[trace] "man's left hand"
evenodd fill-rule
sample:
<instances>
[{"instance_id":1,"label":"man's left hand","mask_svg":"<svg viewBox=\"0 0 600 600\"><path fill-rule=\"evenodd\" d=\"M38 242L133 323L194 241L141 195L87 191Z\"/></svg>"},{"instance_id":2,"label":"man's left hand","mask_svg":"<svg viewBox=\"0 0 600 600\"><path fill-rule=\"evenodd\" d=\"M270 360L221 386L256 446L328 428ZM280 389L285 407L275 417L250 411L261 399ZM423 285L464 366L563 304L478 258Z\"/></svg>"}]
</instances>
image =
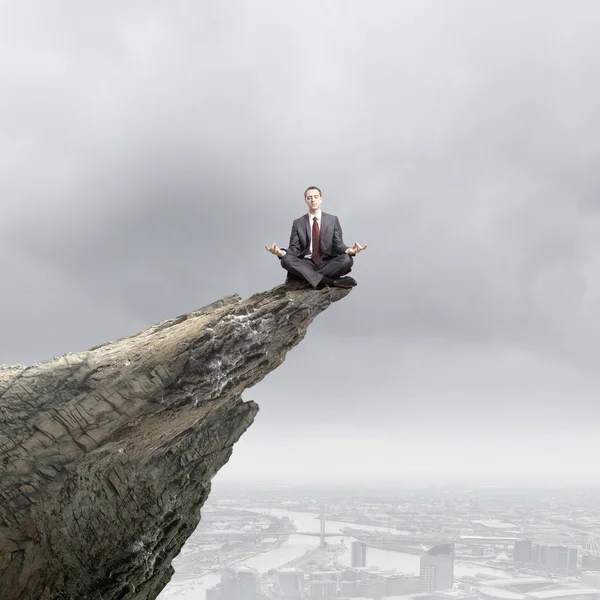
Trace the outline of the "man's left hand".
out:
<instances>
[{"instance_id":1,"label":"man's left hand","mask_svg":"<svg viewBox=\"0 0 600 600\"><path fill-rule=\"evenodd\" d=\"M362 246L358 243L356 241L352 247L348 249L347 253L353 256L357 254L367 248L367 245L363 246Z\"/></svg>"}]
</instances>

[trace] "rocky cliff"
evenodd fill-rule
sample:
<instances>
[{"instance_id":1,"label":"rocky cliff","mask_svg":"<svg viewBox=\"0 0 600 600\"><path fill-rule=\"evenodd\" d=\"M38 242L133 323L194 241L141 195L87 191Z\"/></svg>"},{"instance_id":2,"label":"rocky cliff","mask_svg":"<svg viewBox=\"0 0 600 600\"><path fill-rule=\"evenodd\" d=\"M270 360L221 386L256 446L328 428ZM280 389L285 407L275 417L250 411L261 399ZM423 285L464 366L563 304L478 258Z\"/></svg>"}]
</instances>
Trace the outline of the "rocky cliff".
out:
<instances>
[{"instance_id":1,"label":"rocky cliff","mask_svg":"<svg viewBox=\"0 0 600 600\"><path fill-rule=\"evenodd\" d=\"M314 289L295 285L280 286L242 301L238 296L227 297L196 311L160 323L129 337L28 367L22 365L0 366L0 600L149 600L157 597L173 573L171 562L200 521L200 509L209 495L211 479L230 457L233 445L250 425L259 407L253 402L243 402L241 393L283 362L288 351L300 342L315 316L349 292L341 289Z\"/></svg>"}]
</instances>

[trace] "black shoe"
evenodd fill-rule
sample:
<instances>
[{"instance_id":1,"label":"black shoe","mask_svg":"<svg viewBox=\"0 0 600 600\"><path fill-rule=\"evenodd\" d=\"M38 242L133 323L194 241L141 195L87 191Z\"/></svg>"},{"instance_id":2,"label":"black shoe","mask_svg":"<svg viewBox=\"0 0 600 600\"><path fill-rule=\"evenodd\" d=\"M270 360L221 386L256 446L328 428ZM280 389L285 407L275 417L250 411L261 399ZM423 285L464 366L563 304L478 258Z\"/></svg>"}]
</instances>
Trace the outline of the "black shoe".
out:
<instances>
[{"instance_id":1,"label":"black shoe","mask_svg":"<svg viewBox=\"0 0 600 600\"><path fill-rule=\"evenodd\" d=\"M335 280L327 276L323 276L317 287L317 289L321 289L325 287L331 287L335 286Z\"/></svg>"},{"instance_id":2,"label":"black shoe","mask_svg":"<svg viewBox=\"0 0 600 600\"><path fill-rule=\"evenodd\" d=\"M351 277L348 276L336 279L335 279L333 283L334 287L347 288L351 288L356 286L357 284L356 280Z\"/></svg>"}]
</instances>

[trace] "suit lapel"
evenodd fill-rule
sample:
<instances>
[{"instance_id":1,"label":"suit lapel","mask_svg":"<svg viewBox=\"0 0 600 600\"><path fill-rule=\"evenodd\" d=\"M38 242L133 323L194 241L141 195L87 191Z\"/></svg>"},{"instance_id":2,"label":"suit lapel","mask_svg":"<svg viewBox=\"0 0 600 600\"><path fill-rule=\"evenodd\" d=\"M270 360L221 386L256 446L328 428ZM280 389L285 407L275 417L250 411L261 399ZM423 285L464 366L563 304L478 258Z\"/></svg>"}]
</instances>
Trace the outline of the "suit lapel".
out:
<instances>
[{"instance_id":1,"label":"suit lapel","mask_svg":"<svg viewBox=\"0 0 600 600\"><path fill-rule=\"evenodd\" d=\"M308 214L305 214L304 217L305 230L306 238L308 249L308 253L311 253L311 243L312 245L311 236L311 227L309 218Z\"/></svg>"},{"instance_id":2,"label":"suit lapel","mask_svg":"<svg viewBox=\"0 0 600 600\"><path fill-rule=\"evenodd\" d=\"M330 215L322 212L321 225L321 246L322 250L329 250L329 237L331 230L331 224Z\"/></svg>"}]
</instances>

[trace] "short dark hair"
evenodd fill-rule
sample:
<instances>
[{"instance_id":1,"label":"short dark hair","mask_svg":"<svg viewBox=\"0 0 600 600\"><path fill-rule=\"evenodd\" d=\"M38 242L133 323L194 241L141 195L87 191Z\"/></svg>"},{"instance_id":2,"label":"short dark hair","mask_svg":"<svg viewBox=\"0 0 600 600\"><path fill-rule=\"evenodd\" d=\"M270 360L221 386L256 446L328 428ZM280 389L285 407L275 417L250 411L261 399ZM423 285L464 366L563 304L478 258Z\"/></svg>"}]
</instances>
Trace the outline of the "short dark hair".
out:
<instances>
[{"instance_id":1,"label":"short dark hair","mask_svg":"<svg viewBox=\"0 0 600 600\"><path fill-rule=\"evenodd\" d=\"M322 193L320 189L316 186L310 186L305 190L304 195L305 199L308 191L312 189L316 189L319 193L320 196L322 196Z\"/></svg>"}]
</instances>

